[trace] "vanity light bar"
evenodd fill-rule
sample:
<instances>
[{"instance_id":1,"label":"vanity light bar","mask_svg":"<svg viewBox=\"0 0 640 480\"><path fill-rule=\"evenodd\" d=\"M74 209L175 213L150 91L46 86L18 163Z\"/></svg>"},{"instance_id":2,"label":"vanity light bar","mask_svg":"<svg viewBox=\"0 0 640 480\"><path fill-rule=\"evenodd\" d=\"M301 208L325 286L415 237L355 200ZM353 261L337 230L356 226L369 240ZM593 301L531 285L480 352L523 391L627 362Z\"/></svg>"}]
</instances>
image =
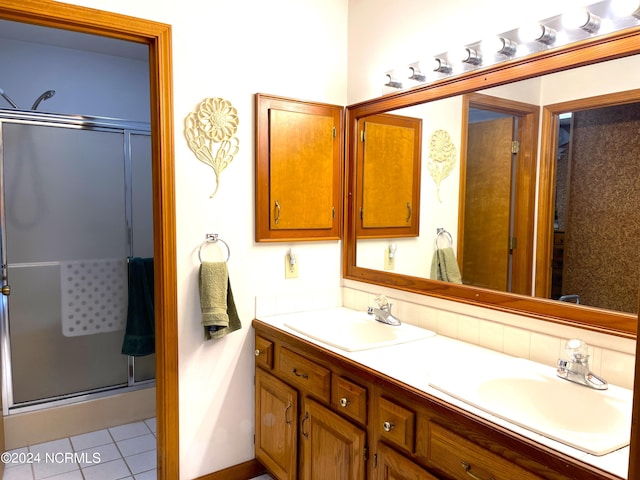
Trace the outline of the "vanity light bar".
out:
<instances>
[{"instance_id":1,"label":"vanity light bar","mask_svg":"<svg viewBox=\"0 0 640 480\"><path fill-rule=\"evenodd\" d=\"M554 47L574 43L591 37L598 34L609 33L637 26L640 22L640 0L604 0L566 14L556 16L497 35L486 40L464 46L459 54L449 52L436 55L427 63L432 66L425 72L421 71L417 62L408 65L408 79L417 82L424 83L465 72L482 67L488 67L515 57L522 57ZM384 86L401 89L404 85L393 77L392 72L387 72Z\"/></svg>"}]
</instances>

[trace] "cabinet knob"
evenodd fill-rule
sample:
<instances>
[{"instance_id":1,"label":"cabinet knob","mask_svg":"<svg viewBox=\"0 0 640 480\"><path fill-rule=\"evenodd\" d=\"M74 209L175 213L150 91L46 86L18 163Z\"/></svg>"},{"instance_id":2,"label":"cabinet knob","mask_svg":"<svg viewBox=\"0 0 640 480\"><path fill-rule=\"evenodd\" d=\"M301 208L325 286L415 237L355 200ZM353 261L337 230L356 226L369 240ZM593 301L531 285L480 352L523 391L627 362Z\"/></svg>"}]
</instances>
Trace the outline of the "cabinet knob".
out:
<instances>
[{"instance_id":1,"label":"cabinet knob","mask_svg":"<svg viewBox=\"0 0 640 480\"><path fill-rule=\"evenodd\" d=\"M395 427L394 423L386 421L386 422L383 423L383 427L384 431L389 432Z\"/></svg>"},{"instance_id":2,"label":"cabinet knob","mask_svg":"<svg viewBox=\"0 0 640 480\"><path fill-rule=\"evenodd\" d=\"M258 349L255 350L255 355L256 357L260 356L262 352Z\"/></svg>"},{"instance_id":3,"label":"cabinet knob","mask_svg":"<svg viewBox=\"0 0 640 480\"><path fill-rule=\"evenodd\" d=\"M350 403L349 399L345 397L342 397L339 402L342 407L347 407Z\"/></svg>"}]
</instances>

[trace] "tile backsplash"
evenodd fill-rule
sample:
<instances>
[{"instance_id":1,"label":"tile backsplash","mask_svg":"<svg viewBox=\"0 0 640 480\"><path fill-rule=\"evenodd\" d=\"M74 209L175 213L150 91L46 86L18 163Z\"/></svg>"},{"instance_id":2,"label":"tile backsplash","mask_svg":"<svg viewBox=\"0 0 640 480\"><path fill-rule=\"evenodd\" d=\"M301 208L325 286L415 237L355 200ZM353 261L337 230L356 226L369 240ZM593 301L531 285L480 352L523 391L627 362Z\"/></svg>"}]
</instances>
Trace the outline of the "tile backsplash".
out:
<instances>
[{"instance_id":1,"label":"tile backsplash","mask_svg":"<svg viewBox=\"0 0 640 480\"><path fill-rule=\"evenodd\" d=\"M373 304L374 297L381 293L387 296L393 305L392 311L401 321L434 331L438 334L515 356L524 358L555 367L559 358L565 358L564 347L566 340L577 337L583 340L590 346L590 367L594 373L606 379L609 383L632 389L635 364L635 341L620 337L517 315L382 287L344 280L345 286L295 294L267 295L256 297L256 317L289 313L312 309L341 306L363 311Z\"/></svg>"}]
</instances>

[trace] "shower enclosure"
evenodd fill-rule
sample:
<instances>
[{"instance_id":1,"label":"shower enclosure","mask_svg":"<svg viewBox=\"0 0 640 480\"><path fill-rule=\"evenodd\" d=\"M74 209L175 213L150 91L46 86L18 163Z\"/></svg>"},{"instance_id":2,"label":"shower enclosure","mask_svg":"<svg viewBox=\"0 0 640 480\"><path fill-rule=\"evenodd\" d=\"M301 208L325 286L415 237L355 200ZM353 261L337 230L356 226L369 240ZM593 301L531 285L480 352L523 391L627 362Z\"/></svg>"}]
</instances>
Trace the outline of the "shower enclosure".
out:
<instances>
[{"instance_id":1,"label":"shower enclosure","mask_svg":"<svg viewBox=\"0 0 640 480\"><path fill-rule=\"evenodd\" d=\"M13 110L0 110L0 218L2 289L0 300L4 414L47 407L150 386L155 383L154 355L134 358L121 354L126 319L128 282L127 263L129 257L153 257L150 129L148 124L93 117L69 116Z\"/></svg>"}]
</instances>

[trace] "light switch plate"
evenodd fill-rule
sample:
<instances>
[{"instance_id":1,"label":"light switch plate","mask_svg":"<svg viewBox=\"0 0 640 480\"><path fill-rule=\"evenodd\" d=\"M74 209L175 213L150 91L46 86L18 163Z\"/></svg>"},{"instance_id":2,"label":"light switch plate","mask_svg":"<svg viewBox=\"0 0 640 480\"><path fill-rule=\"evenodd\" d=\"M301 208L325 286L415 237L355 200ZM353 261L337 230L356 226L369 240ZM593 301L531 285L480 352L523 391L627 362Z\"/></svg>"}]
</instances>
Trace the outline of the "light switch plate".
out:
<instances>
[{"instance_id":1,"label":"light switch plate","mask_svg":"<svg viewBox=\"0 0 640 480\"><path fill-rule=\"evenodd\" d=\"M291 266L289 253L286 253L284 261L285 275L285 279L298 278L298 262L297 255L295 263Z\"/></svg>"},{"instance_id":2,"label":"light switch plate","mask_svg":"<svg viewBox=\"0 0 640 480\"><path fill-rule=\"evenodd\" d=\"M395 258L389 258L389 247L385 248L384 257L384 270L394 270L395 268Z\"/></svg>"}]
</instances>

